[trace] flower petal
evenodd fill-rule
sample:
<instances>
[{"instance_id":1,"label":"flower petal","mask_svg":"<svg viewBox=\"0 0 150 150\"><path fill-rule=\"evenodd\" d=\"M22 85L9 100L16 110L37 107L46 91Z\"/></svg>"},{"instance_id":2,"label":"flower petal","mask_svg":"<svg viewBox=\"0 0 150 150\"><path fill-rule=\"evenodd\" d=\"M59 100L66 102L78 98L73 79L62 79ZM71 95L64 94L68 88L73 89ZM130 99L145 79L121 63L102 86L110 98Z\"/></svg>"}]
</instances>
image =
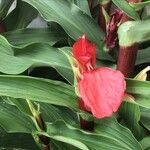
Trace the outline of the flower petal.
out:
<instances>
[{"instance_id":1,"label":"flower petal","mask_svg":"<svg viewBox=\"0 0 150 150\"><path fill-rule=\"evenodd\" d=\"M104 67L87 72L83 73L83 78L79 81L78 86L80 95L85 105L90 109L92 113L95 117L100 118L108 117L112 115L112 113L117 111L123 99L125 91L126 85L124 78L124 75L119 71L114 70L110 68Z\"/></svg>"}]
</instances>

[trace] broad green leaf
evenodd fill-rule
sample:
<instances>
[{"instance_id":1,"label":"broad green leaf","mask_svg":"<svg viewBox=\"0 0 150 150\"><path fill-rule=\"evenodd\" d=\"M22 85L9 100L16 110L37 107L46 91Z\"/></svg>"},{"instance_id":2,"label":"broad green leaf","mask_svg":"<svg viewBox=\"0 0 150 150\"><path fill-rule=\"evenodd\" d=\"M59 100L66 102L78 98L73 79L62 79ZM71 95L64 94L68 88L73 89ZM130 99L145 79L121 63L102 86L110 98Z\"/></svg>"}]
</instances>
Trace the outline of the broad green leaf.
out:
<instances>
[{"instance_id":1,"label":"broad green leaf","mask_svg":"<svg viewBox=\"0 0 150 150\"><path fill-rule=\"evenodd\" d=\"M96 150L100 149L105 150L111 149L120 150L124 149L129 150L142 150L142 149L141 145L137 142L129 130L121 126L114 120L110 119L105 119L107 120L103 120L97 124L96 128L94 133L82 131L81 129L77 128L74 127L61 121L57 121L56 123L50 124L47 125L47 134L53 139L70 144L75 146L83 150Z\"/></svg>"},{"instance_id":2,"label":"broad green leaf","mask_svg":"<svg viewBox=\"0 0 150 150\"><path fill-rule=\"evenodd\" d=\"M26 100L22 99L18 99L12 98L10 96L9 101L10 99L12 103L21 111L25 114L31 117L32 116L33 116L29 106Z\"/></svg>"},{"instance_id":3,"label":"broad green leaf","mask_svg":"<svg viewBox=\"0 0 150 150\"><path fill-rule=\"evenodd\" d=\"M149 96L142 94L138 94L134 96L136 99L136 103L139 105L143 107L148 108L150 109L150 100Z\"/></svg>"},{"instance_id":4,"label":"broad green leaf","mask_svg":"<svg viewBox=\"0 0 150 150\"><path fill-rule=\"evenodd\" d=\"M88 0L70 0L75 3L73 4L75 4L83 11L90 16L91 16L90 9L89 10Z\"/></svg>"},{"instance_id":5,"label":"broad green leaf","mask_svg":"<svg viewBox=\"0 0 150 150\"><path fill-rule=\"evenodd\" d=\"M4 19L6 16L10 7L14 1L15 0L0 0L0 18Z\"/></svg>"},{"instance_id":6,"label":"broad green leaf","mask_svg":"<svg viewBox=\"0 0 150 150\"><path fill-rule=\"evenodd\" d=\"M144 150L150 150L150 141L149 143L150 139L150 136L149 136L147 137L146 137L140 141L140 143L142 146Z\"/></svg>"},{"instance_id":7,"label":"broad green leaf","mask_svg":"<svg viewBox=\"0 0 150 150\"><path fill-rule=\"evenodd\" d=\"M149 63L150 61L150 47L149 47L145 49L143 49L138 51L138 53L136 61L136 65L138 65L144 63Z\"/></svg>"},{"instance_id":8,"label":"broad green leaf","mask_svg":"<svg viewBox=\"0 0 150 150\"><path fill-rule=\"evenodd\" d=\"M131 7L126 0L112 0L115 5L123 11L125 11L123 12L127 14L125 15L127 15L133 19L136 20L140 20L140 18L138 14L134 9L134 8Z\"/></svg>"},{"instance_id":9,"label":"broad green leaf","mask_svg":"<svg viewBox=\"0 0 150 150\"><path fill-rule=\"evenodd\" d=\"M134 98L135 96L136 101L135 101L138 105L148 108L150 108L150 100L149 98L150 94L149 90L150 92L150 82L148 81L142 81L131 79L126 79L127 86L127 90L125 90L129 93L133 94Z\"/></svg>"},{"instance_id":10,"label":"broad green leaf","mask_svg":"<svg viewBox=\"0 0 150 150\"><path fill-rule=\"evenodd\" d=\"M118 123L116 120L116 118L107 118L105 119L97 120L97 125L95 131L95 132L100 134L104 136L107 136L111 138L116 140L116 142L119 142L124 148L122 149L142 149L140 144L137 141L133 135L128 128L126 128Z\"/></svg>"},{"instance_id":11,"label":"broad green leaf","mask_svg":"<svg viewBox=\"0 0 150 150\"><path fill-rule=\"evenodd\" d=\"M4 22L6 26L7 30L7 31L12 30L21 29L27 27L30 22L37 17L38 12L37 11L37 10L32 7L28 4L20 0L17 0L17 5L15 9L5 18Z\"/></svg>"},{"instance_id":12,"label":"broad green leaf","mask_svg":"<svg viewBox=\"0 0 150 150\"><path fill-rule=\"evenodd\" d=\"M130 102L124 101L121 106L119 110L119 114L122 118L126 126L131 130L134 135L138 140L143 138L144 136L144 129L139 125L140 117L141 115L139 106L137 104Z\"/></svg>"},{"instance_id":13,"label":"broad green leaf","mask_svg":"<svg viewBox=\"0 0 150 150\"><path fill-rule=\"evenodd\" d=\"M81 150L79 149L78 148L73 146L59 141L53 140L51 138L51 144L54 150ZM63 145L63 146L62 147L62 145Z\"/></svg>"},{"instance_id":14,"label":"broad green leaf","mask_svg":"<svg viewBox=\"0 0 150 150\"><path fill-rule=\"evenodd\" d=\"M23 133L31 133L31 132L36 130L36 129L32 121L27 117L20 112L15 106L9 105L5 102L1 101L0 102L0 126L4 128L7 132L12 133L16 132L18 133L22 132Z\"/></svg>"},{"instance_id":15,"label":"broad green leaf","mask_svg":"<svg viewBox=\"0 0 150 150\"><path fill-rule=\"evenodd\" d=\"M61 25L68 34L69 36L75 40L77 39L84 34L93 42L95 43L98 49L98 51L97 55L102 59L108 59L112 60L112 58L107 54L103 50L103 40L104 34L98 25L93 19L80 9L76 5L72 3L67 0L54 0L43 0L45 1L37 0L22 0L28 3L34 7L38 10L45 20L49 22L52 21L56 22Z\"/></svg>"},{"instance_id":16,"label":"broad green leaf","mask_svg":"<svg viewBox=\"0 0 150 150\"><path fill-rule=\"evenodd\" d=\"M36 144L35 143L35 142L30 134L18 133L8 133L5 131L1 129L0 128L0 149L2 150L1 148L3 148L3 150L4 150L5 147L6 150L10 149L9 150L12 148L12 150L19 149L19 150L23 149L32 150L38 150L38 148Z\"/></svg>"},{"instance_id":17,"label":"broad green leaf","mask_svg":"<svg viewBox=\"0 0 150 150\"><path fill-rule=\"evenodd\" d=\"M106 4L111 1L109 0L99 0L97 1L102 4Z\"/></svg>"},{"instance_id":18,"label":"broad green leaf","mask_svg":"<svg viewBox=\"0 0 150 150\"><path fill-rule=\"evenodd\" d=\"M136 43L139 43L150 40L150 27L149 29L150 24L150 20L145 20L141 21L130 21L126 22L119 26L118 33L119 41L119 45L122 46L130 46Z\"/></svg>"},{"instance_id":19,"label":"broad green leaf","mask_svg":"<svg viewBox=\"0 0 150 150\"><path fill-rule=\"evenodd\" d=\"M135 3L133 2L129 3L134 9L138 10L144 8L146 6L150 5L150 0L147 0L147 1Z\"/></svg>"},{"instance_id":20,"label":"broad green leaf","mask_svg":"<svg viewBox=\"0 0 150 150\"><path fill-rule=\"evenodd\" d=\"M150 109L149 109L142 107L141 108L141 121L140 119L141 122L144 126L146 128L150 131Z\"/></svg>"},{"instance_id":21,"label":"broad green leaf","mask_svg":"<svg viewBox=\"0 0 150 150\"><path fill-rule=\"evenodd\" d=\"M71 67L67 58L63 52L63 51L65 48L63 50L51 47L49 44L45 43L35 43L25 47L23 49L21 48L17 48L9 44L7 40L2 36L0 36L0 44L1 42L0 49L0 72L2 72L8 74L19 74L23 72L30 67L34 65L39 66L50 66L54 68L63 76L70 82L73 83L73 73Z\"/></svg>"},{"instance_id":22,"label":"broad green leaf","mask_svg":"<svg viewBox=\"0 0 150 150\"><path fill-rule=\"evenodd\" d=\"M149 96L150 94L149 89L150 91L150 82L148 81L143 81L131 79L126 79L127 87L127 92L129 93L142 95Z\"/></svg>"},{"instance_id":23,"label":"broad green leaf","mask_svg":"<svg viewBox=\"0 0 150 150\"><path fill-rule=\"evenodd\" d=\"M62 107L56 107L56 106L45 103L40 103L40 111L45 122L54 122L58 120L64 120L64 121L73 125L77 125L75 124L79 122L78 121L77 114L70 110L70 109L60 106Z\"/></svg>"},{"instance_id":24,"label":"broad green leaf","mask_svg":"<svg viewBox=\"0 0 150 150\"><path fill-rule=\"evenodd\" d=\"M11 45L16 46L21 48L34 43L40 43L38 42L49 43L51 45L53 45L59 41L67 37L66 36L66 35L64 31L59 28L60 29L56 29L40 28L25 28L27 29L23 29L12 31L6 32L2 34L9 42Z\"/></svg>"},{"instance_id":25,"label":"broad green leaf","mask_svg":"<svg viewBox=\"0 0 150 150\"><path fill-rule=\"evenodd\" d=\"M66 106L73 109L78 109L76 98L76 96L74 92L74 88L73 87L62 82L54 81L45 79L29 77L25 76L16 76L4 75L0 75L0 95L3 96L7 96L15 98L19 98L32 100L42 102L58 105L62 106Z\"/></svg>"}]
</instances>

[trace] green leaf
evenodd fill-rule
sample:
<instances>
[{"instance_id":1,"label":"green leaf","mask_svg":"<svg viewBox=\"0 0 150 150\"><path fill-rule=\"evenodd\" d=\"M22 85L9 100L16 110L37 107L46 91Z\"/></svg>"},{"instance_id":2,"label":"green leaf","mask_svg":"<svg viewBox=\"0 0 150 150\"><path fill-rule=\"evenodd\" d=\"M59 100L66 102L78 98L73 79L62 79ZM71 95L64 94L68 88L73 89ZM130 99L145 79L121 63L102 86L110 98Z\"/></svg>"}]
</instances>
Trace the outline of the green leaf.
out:
<instances>
[{"instance_id":1,"label":"green leaf","mask_svg":"<svg viewBox=\"0 0 150 150\"><path fill-rule=\"evenodd\" d=\"M110 0L99 0L97 1L101 4L106 4L110 2Z\"/></svg>"},{"instance_id":2,"label":"green leaf","mask_svg":"<svg viewBox=\"0 0 150 150\"><path fill-rule=\"evenodd\" d=\"M147 96L150 95L150 91L149 93L150 87L150 82L148 81L143 81L131 79L127 78L129 79L126 79L127 87L127 92L134 94L139 94Z\"/></svg>"},{"instance_id":3,"label":"green leaf","mask_svg":"<svg viewBox=\"0 0 150 150\"><path fill-rule=\"evenodd\" d=\"M91 16L90 9L89 8L88 1L86 0L72 0L71 1L75 3L73 4L75 4L83 11L88 15Z\"/></svg>"},{"instance_id":4,"label":"green leaf","mask_svg":"<svg viewBox=\"0 0 150 150\"><path fill-rule=\"evenodd\" d=\"M119 110L119 114L122 118L126 126L131 130L134 135L138 140L143 138L145 134L144 133L144 129L139 125L140 117L141 115L139 106L137 104L130 102L124 101L121 106Z\"/></svg>"},{"instance_id":5,"label":"green leaf","mask_svg":"<svg viewBox=\"0 0 150 150\"><path fill-rule=\"evenodd\" d=\"M36 130L36 129L32 121L27 117L20 112L15 106L9 105L5 102L1 101L0 102L0 126L2 126L7 132L12 133L16 132L19 133L19 132L24 133L31 133L31 132Z\"/></svg>"},{"instance_id":6,"label":"green leaf","mask_svg":"<svg viewBox=\"0 0 150 150\"><path fill-rule=\"evenodd\" d=\"M4 19L6 16L10 7L14 1L15 0L1 0L0 3L0 18Z\"/></svg>"},{"instance_id":7,"label":"green leaf","mask_svg":"<svg viewBox=\"0 0 150 150\"><path fill-rule=\"evenodd\" d=\"M125 11L123 12L127 14L125 15L127 15L133 19L136 20L140 20L140 18L138 14L134 9L134 8L131 7L126 0L112 0L115 5L123 11Z\"/></svg>"},{"instance_id":8,"label":"green leaf","mask_svg":"<svg viewBox=\"0 0 150 150\"><path fill-rule=\"evenodd\" d=\"M45 28L25 28L27 29L23 29L12 31L6 32L2 34L9 42L11 45L16 46L22 48L28 45L35 43L50 43L48 44L53 45L59 41L65 38L66 38L66 36L65 32L61 29L57 29L51 28L53 29Z\"/></svg>"},{"instance_id":9,"label":"green leaf","mask_svg":"<svg viewBox=\"0 0 150 150\"><path fill-rule=\"evenodd\" d=\"M132 6L134 9L138 10L144 8L146 6L150 5L150 0L146 0L148 1L135 3L133 2L129 3L131 7Z\"/></svg>"},{"instance_id":10,"label":"green leaf","mask_svg":"<svg viewBox=\"0 0 150 150\"><path fill-rule=\"evenodd\" d=\"M8 149L6 150L10 149L8 150L13 149L11 150L17 149L22 150L20 149L34 150L32 149L37 150L38 150L38 148L34 141L32 136L30 134L18 133L5 133L7 132L1 129L0 130L0 148L1 150L4 149L2 150Z\"/></svg>"},{"instance_id":11,"label":"green leaf","mask_svg":"<svg viewBox=\"0 0 150 150\"><path fill-rule=\"evenodd\" d=\"M59 141L53 140L51 138L51 144L54 150L81 150L79 149L78 148L73 146ZM62 145L63 145L63 146L62 147Z\"/></svg>"},{"instance_id":12,"label":"green leaf","mask_svg":"<svg viewBox=\"0 0 150 150\"><path fill-rule=\"evenodd\" d=\"M57 121L56 123L50 124L47 125L47 134L53 139L70 144L75 146L83 150L96 150L101 149L106 150L111 149L120 150L124 149L129 150L142 150L142 148L138 142L135 139L129 130L121 126L113 119L109 118L110 119L104 119L98 123L95 129L95 131L94 133L82 131L81 129L77 128L74 127L61 121Z\"/></svg>"},{"instance_id":13,"label":"green leaf","mask_svg":"<svg viewBox=\"0 0 150 150\"><path fill-rule=\"evenodd\" d=\"M9 101L10 99L12 103L21 111L25 114L31 117L32 116L33 116L29 106L26 100L22 99L18 99L12 98L10 96Z\"/></svg>"},{"instance_id":14,"label":"green leaf","mask_svg":"<svg viewBox=\"0 0 150 150\"><path fill-rule=\"evenodd\" d=\"M144 63L149 63L150 61L150 47L147 47L149 48L143 49L138 51L138 54L136 60L136 65L138 65Z\"/></svg>"},{"instance_id":15,"label":"green leaf","mask_svg":"<svg viewBox=\"0 0 150 150\"><path fill-rule=\"evenodd\" d=\"M7 31L12 30L21 29L27 27L30 22L34 19L36 18L38 13L36 9L32 7L28 4L20 0L18 0L17 3L17 5L15 9L6 17L4 21Z\"/></svg>"},{"instance_id":16,"label":"green leaf","mask_svg":"<svg viewBox=\"0 0 150 150\"><path fill-rule=\"evenodd\" d=\"M56 107L56 106L45 103L40 103L40 111L45 122L54 122L58 120L64 120L64 121L73 125L76 125L78 122L77 114L70 110L70 109L60 106L62 107Z\"/></svg>"},{"instance_id":17,"label":"green leaf","mask_svg":"<svg viewBox=\"0 0 150 150\"><path fill-rule=\"evenodd\" d=\"M0 75L0 95L3 96L7 96L15 98L19 98L32 100L42 102L58 105L62 106L66 106L73 109L78 109L75 92L73 87L62 82L54 81L45 79L29 77L25 76L16 76Z\"/></svg>"},{"instance_id":18,"label":"green leaf","mask_svg":"<svg viewBox=\"0 0 150 150\"><path fill-rule=\"evenodd\" d=\"M150 139L150 136L147 137L145 137L142 141L141 139L140 143L142 146L144 150L150 150L150 141L149 143Z\"/></svg>"},{"instance_id":19,"label":"green leaf","mask_svg":"<svg viewBox=\"0 0 150 150\"><path fill-rule=\"evenodd\" d=\"M102 59L108 59L112 60L112 58L107 53L103 51L103 40L104 34L98 25L94 20L94 19L89 16L75 5L67 0L60 0L62 1L54 0L43 0L45 1L37 0L22 0L28 3L38 10L45 20L49 22L52 21L56 22L61 25L68 34L69 36L75 40L76 40L81 36L84 34L93 42L95 43L98 49L98 57L100 57Z\"/></svg>"},{"instance_id":20,"label":"green leaf","mask_svg":"<svg viewBox=\"0 0 150 150\"><path fill-rule=\"evenodd\" d=\"M39 66L50 66L54 68L63 76L70 82L73 83L73 73L69 62L67 58L63 52L64 49L66 50L67 48L59 49L51 47L49 44L43 43L38 43L32 44L23 48L17 48L9 44L7 40L2 36L0 36L0 44L1 42L0 49L0 72L2 72L8 74L19 74L23 72L30 67L34 65Z\"/></svg>"},{"instance_id":21,"label":"green leaf","mask_svg":"<svg viewBox=\"0 0 150 150\"><path fill-rule=\"evenodd\" d=\"M138 105L148 108L150 108L150 103L149 98L150 94L149 90L150 92L150 82L148 81L143 81L131 79L126 79L127 89L126 91L129 93L133 94L134 98L135 96L136 101L135 101Z\"/></svg>"},{"instance_id":22,"label":"green leaf","mask_svg":"<svg viewBox=\"0 0 150 150\"><path fill-rule=\"evenodd\" d=\"M142 107L141 108L141 121L140 119L141 123L145 126L144 127L150 131L150 109L149 109Z\"/></svg>"}]
</instances>

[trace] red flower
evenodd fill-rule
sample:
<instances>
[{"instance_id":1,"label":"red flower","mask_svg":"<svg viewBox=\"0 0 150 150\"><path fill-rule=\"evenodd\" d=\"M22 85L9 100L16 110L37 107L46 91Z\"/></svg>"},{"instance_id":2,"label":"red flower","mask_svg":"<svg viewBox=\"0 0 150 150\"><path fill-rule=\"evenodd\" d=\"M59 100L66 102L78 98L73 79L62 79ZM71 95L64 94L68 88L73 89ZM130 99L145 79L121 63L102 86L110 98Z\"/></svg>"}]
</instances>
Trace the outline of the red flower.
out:
<instances>
[{"instance_id":1,"label":"red flower","mask_svg":"<svg viewBox=\"0 0 150 150\"><path fill-rule=\"evenodd\" d=\"M96 46L88 40L85 36L84 34L82 37L77 40L73 46L72 50L74 58L77 60L81 68L82 72L88 71L89 70L95 66L96 60Z\"/></svg>"},{"instance_id":2,"label":"red flower","mask_svg":"<svg viewBox=\"0 0 150 150\"><path fill-rule=\"evenodd\" d=\"M100 118L109 117L113 114L112 113L117 111L123 99L125 91L126 84L124 79L124 75L119 71L114 70L110 68L104 67L96 69L86 72L83 73L83 78L79 81L78 86L79 92L82 99L87 108L88 108L95 117Z\"/></svg>"}]
</instances>

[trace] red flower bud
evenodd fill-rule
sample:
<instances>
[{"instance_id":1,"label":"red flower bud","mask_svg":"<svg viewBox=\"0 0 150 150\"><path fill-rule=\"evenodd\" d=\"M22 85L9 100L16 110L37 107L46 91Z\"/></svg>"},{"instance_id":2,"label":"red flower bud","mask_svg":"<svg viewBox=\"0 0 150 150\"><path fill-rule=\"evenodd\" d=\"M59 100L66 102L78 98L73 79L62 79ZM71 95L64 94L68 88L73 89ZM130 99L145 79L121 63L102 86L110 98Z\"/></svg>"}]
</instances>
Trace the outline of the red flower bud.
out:
<instances>
[{"instance_id":1,"label":"red flower bud","mask_svg":"<svg viewBox=\"0 0 150 150\"><path fill-rule=\"evenodd\" d=\"M83 73L83 78L79 81L78 85L80 97L81 97L83 101L87 108L89 108L91 112L95 117L100 118L109 117L113 114L112 113L117 111L123 99L125 92L126 84L124 79L124 75L119 71L114 70L110 68L104 67L96 69L86 72Z\"/></svg>"},{"instance_id":2,"label":"red flower bud","mask_svg":"<svg viewBox=\"0 0 150 150\"><path fill-rule=\"evenodd\" d=\"M72 50L74 58L77 60L81 68L82 72L87 72L85 71L91 70L92 67L93 69L96 63L96 46L87 39L85 35L84 35L76 41L73 46Z\"/></svg>"},{"instance_id":3,"label":"red flower bud","mask_svg":"<svg viewBox=\"0 0 150 150\"><path fill-rule=\"evenodd\" d=\"M116 41L118 37L117 36L118 25L121 21L123 14L123 12L118 10L114 10L116 11L112 14L111 13L111 18L108 24L107 23L106 31L106 35L105 40L107 47L107 48L111 49L115 47Z\"/></svg>"}]
</instances>

